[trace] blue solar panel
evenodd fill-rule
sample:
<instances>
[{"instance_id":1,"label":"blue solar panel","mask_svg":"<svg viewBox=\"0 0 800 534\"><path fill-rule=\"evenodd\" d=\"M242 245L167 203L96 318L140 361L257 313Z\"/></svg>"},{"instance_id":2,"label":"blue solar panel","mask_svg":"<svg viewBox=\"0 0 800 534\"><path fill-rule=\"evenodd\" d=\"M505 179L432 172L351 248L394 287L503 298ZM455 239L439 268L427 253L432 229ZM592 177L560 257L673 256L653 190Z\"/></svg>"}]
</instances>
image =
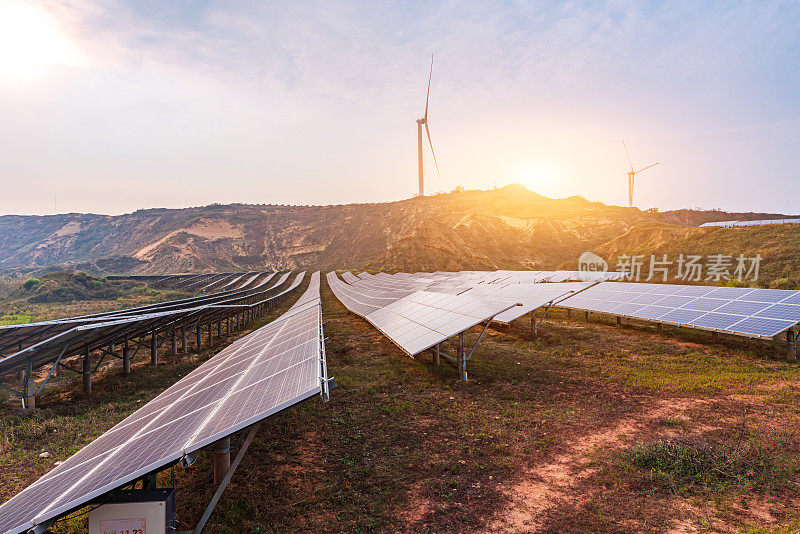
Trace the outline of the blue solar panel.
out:
<instances>
[{"instance_id":1,"label":"blue solar panel","mask_svg":"<svg viewBox=\"0 0 800 534\"><path fill-rule=\"evenodd\" d=\"M670 322L682 324L693 324L700 317L707 312L682 309L676 309L658 319L665 322Z\"/></svg>"},{"instance_id":2,"label":"blue solar panel","mask_svg":"<svg viewBox=\"0 0 800 534\"><path fill-rule=\"evenodd\" d=\"M669 295L673 295L681 291L684 286L679 285L665 284L646 284L652 288L647 292L652 294Z\"/></svg>"},{"instance_id":3,"label":"blue solar panel","mask_svg":"<svg viewBox=\"0 0 800 534\"><path fill-rule=\"evenodd\" d=\"M796 291L795 290L794 294L785 299L781 301L781 304L796 304L800 305L800 292Z\"/></svg>"},{"instance_id":4,"label":"blue solar panel","mask_svg":"<svg viewBox=\"0 0 800 534\"><path fill-rule=\"evenodd\" d=\"M712 311L724 305L729 301L721 299L712 299L703 297L699 297L681 307L685 309L705 311Z\"/></svg>"},{"instance_id":5,"label":"blue solar panel","mask_svg":"<svg viewBox=\"0 0 800 534\"><path fill-rule=\"evenodd\" d=\"M707 313L693 322L693 325L701 327L716 329L728 329L729 327L742 320L742 316L714 313Z\"/></svg>"},{"instance_id":6,"label":"blue solar panel","mask_svg":"<svg viewBox=\"0 0 800 534\"><path fill-rule=\"evenodd\" d=\"M682 286L682 289L674 294L682 296L694 296L698 297L707 295L715 289L711 287L695 286Z\"/></svg>"},{"instance_id":7,"label":"blue solar panel","mask_svg":"<svg viewBox=\"0 0 800 534\"><path fill-rule=\"evenodd\" d=\"M773 303L780 302L789 297L796 296L797 292L789 290L761 289L756 289L751 292L738 298L741 300Z\"/></svg>"},{"instance_id":8,"label":"blue solar panel","mask_svg":"<svg viewBox=\"0 0 800 534\"><path fill-rule=\"evenodd\" d=\"M775 304L754 315L761 317L786 320L792 321L796 323L800 322L800 306L788 304Z\"/></svg>"},{"instance_id":9,"label":"blue solar panel","mask_svg":"<svg viewBox=\"0 0 800 534\"><path fill-rule=\"evenodd\" d=\"M604 282L587 289L577 297L569 298L562 302L562 306L647 320L672 323L729 332L733 334L766 338L773 337L775 329L779 332L800 323L800 291L790 291L732 287L717 287L626 282ZM743 321L748 318L755 318L760 320Z\"/></svg>"},{"instance_id":10,"label":"blue solar panel","mask_svg":"<svg viewBox=\"0 0 800 534\"><path fill-rule=\"evenodd\" d=\"M625 303L630 302L639 295L634 293L626 292L608 292L608 300L613 300L614 302Z\"/></svg>"},{"instance_id":11,"label":"blue solar panel","mask_svg":"<svg viewBox=\"0 0 800 534\"><path fill-rule=\"evenodd\" d=\"M671 309L666 307L656 306L647 306L639 311L636 316L646 319L654 320L659 318L668 313Z\"/></svg>"},{"instance_id":12,"label":"blue solar panel","mask_svg":"<svg viewBox=\"0 0 800 534\"><path fill-rule=\"evenodd\" d=\"M657 304L660 306L665 306L673 308L678 308L695 300L695 297L669 295L658 301Z\"/></svg>"},{"instance_id":13,"label":"blue solar panel","mask_svg":"<svg viewBox=\"0 0 800 534\"><path fill-rule=\"evenodd\" d=\"M616 314L619 312L615 311L621 306L625 306L626 303L615 302L609 301L601 301L593 307L593 311L596 311L602 313Z\"/></svg>"},{"instance_id":14,"label":"blue solar panel","mask_svg":"<svg viewBox=\"0 0 800 534\"><path fill-rule=\"evenodd\" d=\"M749 316L750 315L754 315L771 305L769 304L760 302L738 301L732 301L715 310L717 313L726 313Z\"/></svg>"},{"instance_id":15,"label":"blue solar panel","mask_svg":"<svg viewBox=\"0 0 800 534\"><path fill-rule=\"evenodd\" d=\"M663 295L649 294L643 294L639 295L631 301L632 303L643 304L653 304L665 298Z\"/></svg>"},{"instance_id":16,"label":"blue solar panel","mask_svg":"<svg viewBox=\"0 0 800 534\"><path fill-rule=\"evenodd\" d=\"M711 292L704 296L713 298L736 299L744 296L749 293L750 293L754 290L750 288L718 287Z\"/></svg>"},{"instance_id":17,"label":"blue solar panel","mask_svg":"<svg viewBox=\"0 0 800 534\"><path fill-rule=\"evenodd\" d=\"M765 336L774 336L792 327L797 321L788 321L776 319L772 319L757 317L748 317L734 325L734 329L739 332L756 335Z\"/></svg>"},{"instance_id":18,"label":"blue solar panel","mask_svg":"<svg viewBox=\"0 0 800 534\"><path fill-rule=\"evenodd\" d=\"M636 316L637 313L646 306L642 305L629 303L625 303L615 308L614 313L619 315L623 315Z\"/></svg>"}]
</instances>

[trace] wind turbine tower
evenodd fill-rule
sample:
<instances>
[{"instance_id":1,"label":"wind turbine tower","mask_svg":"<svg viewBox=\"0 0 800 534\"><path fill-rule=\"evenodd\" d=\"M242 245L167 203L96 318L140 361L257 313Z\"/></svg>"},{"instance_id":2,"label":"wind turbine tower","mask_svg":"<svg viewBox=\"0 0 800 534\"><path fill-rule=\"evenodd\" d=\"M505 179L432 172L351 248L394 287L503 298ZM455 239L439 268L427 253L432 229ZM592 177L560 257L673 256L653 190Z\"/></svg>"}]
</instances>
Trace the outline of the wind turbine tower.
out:
<instances>
[{"instance_id":1,"label":"wind turbine tower","mask_svg":"<svg viewBox=\"0 0 800 534\"><path fill-rule=\"evenodd\" d=\"M424 126L438 175L439 171L438 164L432 144L428 124L428 109L433 61L433 55L432 55L426 99L425 109L423 117L416 120L418 132L418 170L419 192L420 197L424 196L424 184L423 161L423 146L422 127Z\"/></svg>"},{"instance_id":2,"label":"wind turbine tower","mask_svg":"<svg viewBox=\"0 0 800 534\"><path fill-rule=\"evenodd\" d=\"M639 173L656 165L660 164L660 162L655 163L645 167L638 170L634 170L625 142L622 140L624 148L625 148L626 154L631 170L627 172L628 180L628 193L629 207L633 207L634 188L635 182L635 175Z\"/></svg>"}]
</instances>

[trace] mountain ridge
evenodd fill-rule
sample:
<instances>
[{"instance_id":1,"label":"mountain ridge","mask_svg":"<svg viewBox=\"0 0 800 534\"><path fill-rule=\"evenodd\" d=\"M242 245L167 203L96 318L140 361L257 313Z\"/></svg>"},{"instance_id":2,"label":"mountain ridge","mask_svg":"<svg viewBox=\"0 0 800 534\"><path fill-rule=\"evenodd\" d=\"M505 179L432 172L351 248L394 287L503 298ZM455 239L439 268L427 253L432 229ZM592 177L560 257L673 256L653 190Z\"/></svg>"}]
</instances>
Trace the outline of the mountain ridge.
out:
<instances>
[{"instance_id":1,"label":"mountain ridge","mask_svg":"<svg viewBox=\"0 0 800 534\"><path fill-rule=\"evenodd\" d=\"M0 271L58 268L81 269L96 274L195 272L266 269L333 268L398 270L574 268L581 251L606 249L608 244L642 225L663 225L666 229L665 238L678 239L680 228L693 228L706 221L778 217L783 215L686 210L660 212L606 205L577 196L552 200L515 184L497 189L460 191L383 203L312 206L229 204L175 209L149 208L122 215L74 214L40 216L0 215Z\"/></svg>"}]
</instances>

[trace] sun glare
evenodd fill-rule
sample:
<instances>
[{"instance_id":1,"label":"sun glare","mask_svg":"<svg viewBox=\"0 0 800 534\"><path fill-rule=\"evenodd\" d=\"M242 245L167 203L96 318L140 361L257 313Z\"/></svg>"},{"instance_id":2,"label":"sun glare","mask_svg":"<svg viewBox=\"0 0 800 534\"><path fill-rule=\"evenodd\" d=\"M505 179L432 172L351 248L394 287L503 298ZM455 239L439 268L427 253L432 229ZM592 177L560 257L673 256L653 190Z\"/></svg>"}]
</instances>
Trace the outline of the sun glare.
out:
<instances>
[{"instance_id":1,"label":"sun glare","mask_svg":"<svg viewBox=\"0 0 800 534\"><path fill-rule=\"evenodd\" d=\"M79 66L83 63L82 56L78 47L61 28L58 19L42 7L32 3L15 0L0 0L0 81L25 82L40 76L53 66Z\"/></svg>"},{"instance_id":2,"label":"sun glare","mask_svg":"<svg viewBox=\"0 0 800 534\"><path fill-rule=\"evenodd\" d=\"M511 182L516 182L534 192L541 194L546 194L552 192L555 181L552 174L540 169L529 169L518 173L512 178Z\"/></svg>"}]
</instances>

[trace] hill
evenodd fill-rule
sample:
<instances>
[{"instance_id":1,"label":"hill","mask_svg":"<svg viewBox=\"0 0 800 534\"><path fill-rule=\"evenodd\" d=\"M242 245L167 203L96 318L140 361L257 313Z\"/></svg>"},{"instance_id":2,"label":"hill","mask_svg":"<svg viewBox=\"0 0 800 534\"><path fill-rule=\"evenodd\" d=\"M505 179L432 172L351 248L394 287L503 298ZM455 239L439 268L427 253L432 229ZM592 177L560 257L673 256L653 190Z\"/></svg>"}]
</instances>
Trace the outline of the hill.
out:
<instances>
[{"instance_id":1,"label":"hill","mask_svg":"<svg viewBox=\"0 0 800 534\"><path fill-rule=\"evenodd\" d=\"M649 248L643 238L651 224L661 225L678 247L685 231L698 232L713 241L719 235L687 227L714 220L771 218L780 215L686 210L658 213L591 202L579 197L552 200L515 185L488 191L460 191L387 203L316 206L249 205L215 205L182 209L149 209L118 216L74 214L47 216L0 216L0 271L63 268L86 271L91 274L193 272L234 270L316 268L367 268L391 270L575 268L578 256L585 250L617 251L613 242L623 237L640 251ZM762 232L773 233L773 227L762 227Z\"/></svg>"}]
</instances>

